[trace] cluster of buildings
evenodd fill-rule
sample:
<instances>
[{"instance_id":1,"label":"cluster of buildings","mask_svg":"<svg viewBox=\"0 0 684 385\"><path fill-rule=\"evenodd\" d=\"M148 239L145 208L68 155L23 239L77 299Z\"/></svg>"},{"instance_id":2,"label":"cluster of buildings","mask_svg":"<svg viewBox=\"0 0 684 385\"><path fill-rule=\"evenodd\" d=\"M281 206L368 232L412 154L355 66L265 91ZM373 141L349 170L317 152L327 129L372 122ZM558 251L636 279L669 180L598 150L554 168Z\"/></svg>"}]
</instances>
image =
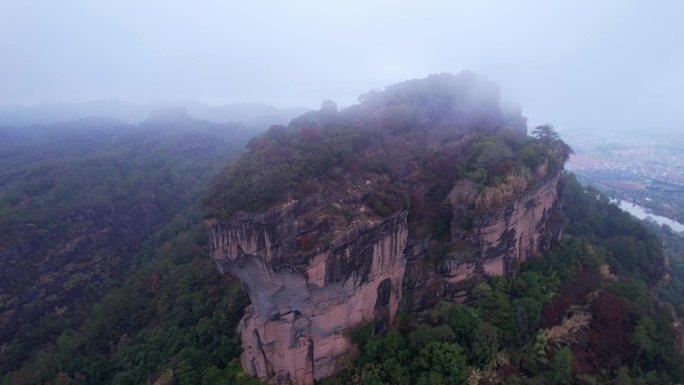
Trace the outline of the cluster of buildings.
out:
<instances>
[{"instance_id":1,"label":"cluster of buildings","mask_svg":"<svg viewBox=\"0 0 684 385\"><path fill-rule=\"evenodd\" d=\"M568 141L575 151L565 168L577 175L580 179L590 183L609 193L611 197L636 203L655 213L679 220L684 219L684 145L678 145L674 142L657 142L644 137L639 138L635 137L623 138L616 137L602 138L587 136L577 136Z\"/></svg>"}]
</instances>

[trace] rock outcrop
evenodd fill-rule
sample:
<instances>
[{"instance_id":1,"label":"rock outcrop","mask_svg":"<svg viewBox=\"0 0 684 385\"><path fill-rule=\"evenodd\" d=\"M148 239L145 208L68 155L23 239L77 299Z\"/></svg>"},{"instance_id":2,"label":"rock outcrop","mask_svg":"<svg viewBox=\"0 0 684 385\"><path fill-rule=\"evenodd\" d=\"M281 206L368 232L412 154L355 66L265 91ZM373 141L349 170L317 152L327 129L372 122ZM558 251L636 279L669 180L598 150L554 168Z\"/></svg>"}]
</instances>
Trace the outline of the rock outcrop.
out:
<instances>
[{"instance_id":1,"label":"rock outcrop","mask_svg":"<svg viewBox=\"0 0 684 385\"><path fill-rule=\"evenodd\" d=\"M559 179L567 153L565 144L554 138L527 138L524 119L515 109L501 110L496 87L468 72L457 76L443 75L402 83L364 97L362 103L339 112L331 105L293 120L289 127L276 127L252 141L249 153L229 166L215 181L205 200L211 255L221 272L236 275L244 282L251 304L239 326L243 345L242 365L251 374L275 383L311 384L336 372L351 349L346 331L359 325L372 323L377 334L390 327L399 308L409 312L424 310L442 300L468 302L470 289L488 276L517 274L520 263L549 247L551 241L561 235L563 221L559 211Z\"/></svg>"},{"instance_id":2,"label":"rock outcrop","mask_svg":"<svg viewBox=\"0 0 684 385\"><path fill-rule=\"evenodd\" d=\"M465 261L457 258L443 260L437 267L425 255L427 240L411 240L409 245L407 214L403 211L385 220L355 226L307 255L300 255L298 238L324 227L324 223L307 223L300 218L323 201L297 202L274 209L265 214L244 217L228 222L210 221L211 256L221 272L237 275L244 283L252 302L239 326L244 350L242 357L243 366L251 375L299 384L311 384L334 373L339 358L349 352L350 344L345 334L348 329L372 321L379 333L392 322L400 303L409 311L424 309L445 298L463 302L473 284L486 275L512 275L516 273L519 263L548 248L552 239L560 237L561 226L557 219L559 174L544 180L518 197L505 208L477 220L471 232L453 242L466 242L469 255Z\"/></svg>"},{"instance_id":3,"label":"rock outcrop","mask_svg":"<svg viewBox=\"0 0 684 385\"><path fill-rule=\"evenodd\" d=\"M274 376L277 381L288 380L297 384L313 384L313 380L324 378L334 373L336 359L349 351L350 345L345 333L349 328L374 321L377 329L382 329L392 322L401 298L405 265L404 251L407 242L408 232L406 213L401 213L380 222L360 224L337 236L334 240L304 257L292 258L299 247L296 239L326 224L298 221L305 212L322 202L293 203L261 215L239 219L229 223L212 223L210 228L211 236L211 254L220 271L237 275L245 284L252 303L239 325L244 351L241 364L250 374L265 378Z\"/></svg>"},{"instance_id":4,"label":"rock outcrop","mask_svg":"<svg viewBox=\"0 0 684 385\"><path fill-rule=\"evenodd\" d=\"M517 197L507 205L496 212L476 219L472 230L464 233L461 229L452 229L451 243L458 246L456 251L436 261L427 255L427 240L412 241L406 252L407 258L406 278L404 280L404 305L407 311L417 311L431 306L442 300L448 299L463 303L468 301L471 288L485 276L512 276L517 273L519 265L530 257L549 249L552 240L561 238L563 220L559 206L562 188L559 184L560 172L544 179Z\"/></svg>"}]
</instances>

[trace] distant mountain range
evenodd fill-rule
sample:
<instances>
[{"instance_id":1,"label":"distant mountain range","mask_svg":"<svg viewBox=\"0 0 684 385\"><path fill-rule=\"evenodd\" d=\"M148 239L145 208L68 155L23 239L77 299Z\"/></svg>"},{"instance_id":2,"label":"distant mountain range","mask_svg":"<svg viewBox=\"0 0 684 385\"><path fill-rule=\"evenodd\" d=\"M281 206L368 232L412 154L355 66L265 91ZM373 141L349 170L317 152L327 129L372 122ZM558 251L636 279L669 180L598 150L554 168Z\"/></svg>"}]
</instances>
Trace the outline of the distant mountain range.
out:
<instances>
[{"instance_id":1,"label":"distant mountain range","mask_svg":"<svg viewBox=\"0 0 684 385\"><path fill-rule=\"evenodd\" d=\"M309 110L305 108L296 108L280 109L273 106L260 103L232 103L219 106L212 106L196 101L162 102L156 102L141 104L116 100L97 100L83 103L53 102L47 102L28 107L15 105L0 106L0 126L19 126L42 125L71 121L93 116L112 118L131 124L136 124L145 120L157 111L169 108L184 108L191 115L196 118L218 123L235 122L241 122L247 125L257 127L267 127L273 124L286 124L293 118Z\"/></svg>"}]
</instances>

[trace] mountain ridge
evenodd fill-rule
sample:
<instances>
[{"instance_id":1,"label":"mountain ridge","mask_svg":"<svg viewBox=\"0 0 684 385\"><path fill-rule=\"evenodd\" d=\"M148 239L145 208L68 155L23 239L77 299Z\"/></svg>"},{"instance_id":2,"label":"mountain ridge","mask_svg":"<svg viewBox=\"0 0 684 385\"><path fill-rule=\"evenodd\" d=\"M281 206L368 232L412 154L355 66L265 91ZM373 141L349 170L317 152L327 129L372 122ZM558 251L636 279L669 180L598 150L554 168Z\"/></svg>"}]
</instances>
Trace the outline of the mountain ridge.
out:
<instances>
[{"instance_id":1,"label":"mountain ridge","mask_svg":"<svg viewBox=\"0 0 684 385\"><path fill-rule=\"evenodd\" d=\"M552 241L560 238L563 222L559 216L560 174L570 151L549 127L539 128L537 139L527 137L524 117L502 115L498 87L472 73L464 72L456 75L442 74L400 83L360 97L360 103L340 111L329 101L318 110L293 119L288 127L274 127L250 142L249 151L232 162L212 183L204 202L210 236L210 254L220 271L237 275L245 284L252 303L240 325L243 345L242 365L248 373L273 382L288 381L300 385L309 385L334 374L352 347L345 332L368 322L379 335L395 323L398 310L413 312L434 306L439 300L467 302L475 285L491 276L515 277L522 262L548 249Z\"/></svg>"},{"instance_id":2,"label":"mountain ridge","mask_svg":"<svg viewBox=\"0 0 684 385\"><path fill-rule=\"evenodd\" d=\"M0 125L15 126L47 125L60 122L67 122L92 116L98 116L117 119L129 124L137 124L149 118L155 111L167 108L186 108L190 114L197 118L219 123L240 122L266 129L270 124L285 124L293 117L304 113L308 109L297 107L281 109L274 106L256 102L238 102L215 106L211 106L197 101L160 101L148 103L136 103L110 99L102 99L88 102L46 102L31 106L10 105L0 106Z\"/></svg>"}]
</instances>

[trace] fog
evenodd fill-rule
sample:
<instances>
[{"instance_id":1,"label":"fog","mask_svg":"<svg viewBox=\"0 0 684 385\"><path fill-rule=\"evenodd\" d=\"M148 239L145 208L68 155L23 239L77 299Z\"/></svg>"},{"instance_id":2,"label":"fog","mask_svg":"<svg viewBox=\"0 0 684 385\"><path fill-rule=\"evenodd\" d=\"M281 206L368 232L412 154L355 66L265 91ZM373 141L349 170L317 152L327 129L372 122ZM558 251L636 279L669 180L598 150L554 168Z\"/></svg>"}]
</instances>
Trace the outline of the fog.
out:
<instances>
[{"instance_id":1,"label":"fog","mask_svg":"<svg viewBox=\"0 0 684 385\"><path fill-rule=\"evenodd\" d=\"M197 100L212 104L259 101L281 107L318 107L323 99L332 99L342 106L353 104L360 94L395 82L442 72L476 71L499 84L503 95L521 104L532 125L551 121L561 131L636 131L678 131L684 118L684 51L682 47L684 3L673 1L441 1L226 1L212 0L172 1L0 0L0 104L31 105L47 101L81 102L100 99L114 99L145 103L160 100Z\"/></svg>"}]
</instances>

